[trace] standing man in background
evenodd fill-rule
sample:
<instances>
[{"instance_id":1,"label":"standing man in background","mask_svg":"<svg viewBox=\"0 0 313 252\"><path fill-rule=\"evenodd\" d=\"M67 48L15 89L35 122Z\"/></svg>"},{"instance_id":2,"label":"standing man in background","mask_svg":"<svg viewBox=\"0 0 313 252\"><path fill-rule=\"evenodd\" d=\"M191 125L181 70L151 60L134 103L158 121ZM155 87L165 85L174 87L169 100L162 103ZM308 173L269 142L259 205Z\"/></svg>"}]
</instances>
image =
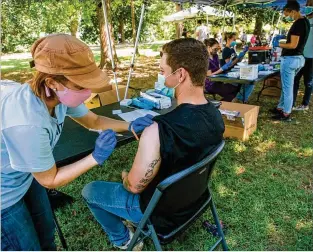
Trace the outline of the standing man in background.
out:
<instances>
[{"instance_id":1,"label":"standing man in background","mask_svg":"<svg viewBox=\"0 0 313 252\"><path fill-rule=\"evenodd\" d=\"M311 96L313 89L313 0L308 0L305 9L305 13L310 23L310 27L309 36L303 52L305 59L305 64L303 68L299 72L296 76L294 82L293 110L298 111L304 111L309 109L309 104ZM302 104L296 107L296 100L300 84L300 80L303 75L305 88Z\"/></svg>"},{"instance_id":2,"label":"standing man in background","mask_svg":"<svg viewBox=\"0 0 313 252\"><path fill-rule=\"evenodd\" d=\"M243 33L240 39L241 39L242 43L242 45L246 45L247 41L247 35L245 31L243 31Z\"/></svg>"},{"instance_id":3,"label":"standing man in background","mask_svg":"<svg viewBox=\"0 0 313 252\"><path fill-rule=\"evenodd\" d=\"M197 22L198 24L198 28L197 26L195 33L197 41L198 40L202 42L206 39L207 39L209 32L208 28L204 25L203 25L201 20L198 20Z\"/></svg>"}]
</instances>

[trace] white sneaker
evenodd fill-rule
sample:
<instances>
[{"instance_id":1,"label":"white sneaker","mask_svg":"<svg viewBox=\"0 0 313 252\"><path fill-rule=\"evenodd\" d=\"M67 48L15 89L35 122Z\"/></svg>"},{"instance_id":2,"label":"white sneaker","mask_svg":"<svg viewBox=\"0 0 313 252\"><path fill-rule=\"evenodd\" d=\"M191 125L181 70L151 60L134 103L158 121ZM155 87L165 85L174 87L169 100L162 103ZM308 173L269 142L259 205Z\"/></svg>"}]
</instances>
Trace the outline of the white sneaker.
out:
<instances>
[{"instance_id":1,"label":"white sneaker","mask_svg":"<svg viewBox=\"0 0 313 252\"><path fill-rule=\"evenodd\" d=\"M295 111L305 111L309 110L309 106L301 105L299 106L298 106L292 109Z\"/></svg>"},{"instance_id":2,"label":"white sneaker","mask_svg":"<svg viewBox=\"0 0 313 252\"><path fill-rule=\"evenodd\" d=\"M128 247L134 235L134 232L132 231L128 228L129 234L129 239L125 244L120 246L115 245L113 246L122 250L127 250ZM143 241L142 241L136 245L133 249L132 251L141 251L144 245Z\"/></svg>"}]
</instances>

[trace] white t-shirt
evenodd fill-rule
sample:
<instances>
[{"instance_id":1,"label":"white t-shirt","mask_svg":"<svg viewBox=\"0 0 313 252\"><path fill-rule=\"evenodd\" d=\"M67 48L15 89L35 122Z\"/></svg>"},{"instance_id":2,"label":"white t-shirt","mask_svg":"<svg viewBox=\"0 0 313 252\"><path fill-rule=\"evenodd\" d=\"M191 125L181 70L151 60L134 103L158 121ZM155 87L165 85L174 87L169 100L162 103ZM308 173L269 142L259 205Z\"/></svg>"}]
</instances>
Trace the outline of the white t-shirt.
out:
<instances>
[{"instance_id":1,"label":"white t-shirt","mask_svg":"<svg viewBox=\"0 0 313 252\"><path fill-rule=\"evenodd\" d=\"M199 40L203 42L205 38L206 40L209 32L207 27L203 25L200 26L196 28L196 33L200 32L199 33L199 34L197 38Z\"/></svg>"},{"instance_id":2,"label":"white t-shirt","mask_svg":"<svg viewBox=\"0 0 313 252\"><path fill-rule=\"evenodd\" d=\"M313 18L309 18L311 19L308 19L310 23L310 27L309 36L305 46L303 54L304 54L304 57L309 58L313 58Z\"/></svg>"}]
</instances>

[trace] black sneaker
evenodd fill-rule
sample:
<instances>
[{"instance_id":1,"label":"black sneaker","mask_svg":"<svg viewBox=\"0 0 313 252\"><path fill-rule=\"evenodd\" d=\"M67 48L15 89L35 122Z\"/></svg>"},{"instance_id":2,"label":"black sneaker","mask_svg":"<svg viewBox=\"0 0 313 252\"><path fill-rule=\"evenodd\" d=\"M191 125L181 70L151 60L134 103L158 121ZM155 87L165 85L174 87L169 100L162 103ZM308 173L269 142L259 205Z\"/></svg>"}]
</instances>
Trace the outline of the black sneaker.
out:
<instances>
[{"instance_id":1,"label":"black sneaker","mask_svg":"<svg viewBox=\"0 0 313 252\"><path fill-rule=\"evenodd\" d=\"M271 112L273 114L277 115L282 113L282 110L278 109L276 107L269 110L269 112Z\"/></svg>"},{"instance_id":2,"label":"black sneaker","mask_svg":"<svg viewBox=\"0 0 313 252\"><path fill-rule=\"evenodd\" d=\"M280 114L275 114L277 115L272 116L272 120L279 121L283 121L290 122L291 120L291 119L290 115L286 116L281 112Z\"/></svg>"}]
</instances>

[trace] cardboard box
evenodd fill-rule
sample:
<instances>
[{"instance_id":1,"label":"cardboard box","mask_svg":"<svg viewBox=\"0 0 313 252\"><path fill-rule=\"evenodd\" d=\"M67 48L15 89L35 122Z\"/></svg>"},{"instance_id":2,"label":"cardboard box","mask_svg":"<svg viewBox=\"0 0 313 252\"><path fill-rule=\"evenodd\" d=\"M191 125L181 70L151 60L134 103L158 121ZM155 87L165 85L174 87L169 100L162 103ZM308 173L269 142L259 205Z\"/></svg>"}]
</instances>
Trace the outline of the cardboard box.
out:
<instances>
[{"instance_id":1,"label":"cardboard box","mask_svg":"<svg viewBox=\"0 0 313 252\"><path fill-rule=\"evenodd\" d=\"M116 89L115 85L112 85L112 90L110 91L105 92L98 94L102 106L105 105L114 103L118 101L117 98ZM125 95L126 87L125 85L118 85L119 94L120 98L120 100L123 100ZM130 96L129 91L131 90L128 90L128 94L126 98L129 98Z\"/></svg>"},{"instance_id":2,"label":"cardboard box","mask_svg":"<svg viewBox=\"0 0 313 252\"><path fill-rule=\"evenodd\" d=\"M114 84L110 87L112 88L107 91L97 94L92 94L86 101L85 103L89 109L114 103L118 101L116 92L116 88ZM124 99L125 92L126 90L126 86L124 85L118 85L120 100ZM128 91L128 93L127 98L131 97L130 96Z\"/></svg>"},{"instance_id":3,"label":"cardboard box","mask_svg":"<svg viewBox=\"0 0 313 252\"><path fill-rule=\"evenodd\" d=\"M225 124L225 128L224 137L227 138L236 138L243 141L248 140L250 135L257 129L257 120L259 112L259 106L235 103L226 102L222 102L220 109L232 111L236 111L240 112L239 116L233 117L229 117L222 115Z\"/></svg>"},{"instance_id":4,"label":"cardboard box","mask_svg":"<svg viewBox=\"0 0 313 252\"><path fill-rule=\"evenodd\" d=\"M266 88L262 91L262 95L277 97L280 97L281 93L281 83L280 78L270 78L265 81Z\"/></svg>"}]
</instances>

